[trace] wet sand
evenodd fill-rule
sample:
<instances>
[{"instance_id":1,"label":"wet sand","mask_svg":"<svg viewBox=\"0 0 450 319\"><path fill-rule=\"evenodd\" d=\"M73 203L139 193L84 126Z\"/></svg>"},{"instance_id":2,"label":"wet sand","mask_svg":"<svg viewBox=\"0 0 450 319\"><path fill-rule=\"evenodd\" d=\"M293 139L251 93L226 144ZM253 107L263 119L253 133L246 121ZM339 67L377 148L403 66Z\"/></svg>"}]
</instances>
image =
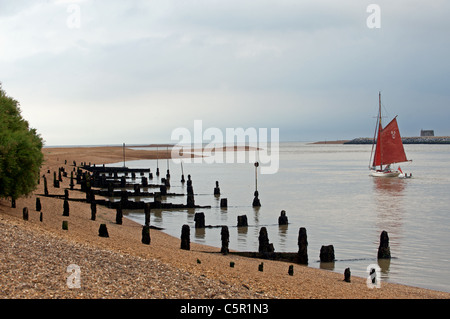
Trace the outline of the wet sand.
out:
<instances>
[{"instance_id":1,"label":"wet sand","mask_svg":"<svg viewBox=\"0 0 450 319\"><path fill-rule=\"evenodd\" d=\"M43 197L43 179L31 196L16 200L16 208L12 208L9 200L0 199L0 255L1 261L0 298L133 298L237 298L241 299L272 298L292 299L303 298L323 299L328 298L351 299L360 298L371 299L418 298L422 299L449 298L450 294L442 292L383 282L380 288L368 289L366 279L352 276L350 283L344 282L344 274L294 264L294 276L288 275L289 262L263 260L233 255L222 255L219 248L192 243L189 251L180 249L180 238L176 238L154 229L150 230L151 242L148 246L141 242L142 225L124 218L122 226L115 223L116 211L97 204L97 217L95 221L91 220L90 203L69 201L70 213L68 217L63 216L63 199ZM79 148L47 148L43 149L45 160L40 173L47 176L49 193L64 195L64 189L69 189L70 178L64 178L59 188L52 188L53 172L63 166L69 173L73 168L72 163L89 162L97 164L119 162L123 160L123 147L85 147ZM163 158L171 153L162 148L157 155L155 151L126 149L126 160ZM67 267L72 264L78 265L80 272L80 288L69 288L67 284ZM107 224L109 238L98 237L99 224ZM40 213L35 210L36 196L41 199L43 221L38 220ZM85 194L78 190L69 191L69 198L85 198ZM29 208L29 221L22 220L22 211L25 206ZM62 230L62 221L68 221L68 230ZM264 261L264 271L260 272L257 266ZM230 262L234 262L234 268L230 267ZM80 185L74 185L79 190Z\"/></svg>"}]
</instances>

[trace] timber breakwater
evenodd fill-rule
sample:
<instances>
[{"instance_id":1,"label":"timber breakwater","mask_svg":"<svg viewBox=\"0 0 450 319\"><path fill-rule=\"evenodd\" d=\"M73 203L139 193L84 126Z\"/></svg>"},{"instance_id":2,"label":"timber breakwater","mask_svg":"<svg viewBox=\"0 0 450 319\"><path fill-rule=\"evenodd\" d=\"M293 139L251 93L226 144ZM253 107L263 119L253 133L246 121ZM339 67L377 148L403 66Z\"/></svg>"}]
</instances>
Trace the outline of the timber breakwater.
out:
<instances>
[{"instance_id":1,"label":"timber breakwater","mask_svg":"<svg viewBox=\"0 0 450 319\"><path fill-rule=\"evenodd\" d=\"M439 136L441 137L435 136L437 137L431 136L433 137L402 137L402 140L403 144L450 144L450 136ZM348 141L344 142L344 144L372 144L373 142L373 138L355 138L355 139Z\"/></svg>"}]
</instances>

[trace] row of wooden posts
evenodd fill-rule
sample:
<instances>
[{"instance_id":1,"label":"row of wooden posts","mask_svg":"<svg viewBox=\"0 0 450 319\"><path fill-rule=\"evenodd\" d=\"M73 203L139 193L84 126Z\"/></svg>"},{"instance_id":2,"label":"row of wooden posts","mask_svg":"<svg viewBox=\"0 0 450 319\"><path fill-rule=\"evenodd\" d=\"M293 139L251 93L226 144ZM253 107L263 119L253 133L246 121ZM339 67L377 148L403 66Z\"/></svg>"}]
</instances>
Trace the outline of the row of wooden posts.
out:
<instances>
[{"instance_id":1,"label":"row of wooden posts","mask_svg":"<svg viewBox=\"0 0 450 319\"><path fill-rule=\"evenodd\" d=\"M302 227L299 229L298 242L299 249L298 252L297 261L301 264L308 264L307 241L306 229ZM261 227L259 235L259 243L258 252L263 256L268 256L275 251L273 245L269 241L266 227ZM150 234L150 205L144 205L145 221L142 230L142 243L149 245L151 241ZM378 258L383 259L390 258L389 238L387 232L383 231L380 237L380 245L378 251ZM333 262L335 258L333 245L321 246L319 257L321 262ZM228 226L221 226L221 253L225 255L229 253L229 233ZM189 225L183 225L181 233L181 243L180 248L186 250L190 250L190 229ZM192 185L192 181L188 175L187 187L188 205L194 206L194 195ZM194 219L196 228L205 228L204 213L196 213ZM64 169L60 167L57 179L54 171L54 187L59 187L59 183L62 179L61 173L67 178L67 174ZM69 216L68 190L66 188L63 206L63 216ZM238 217L237 227L243 227L248 226L246 214ZM282 210L278 220L279 225L283 225L288 224L288 219L284 210ZM99 237L109 237L106 224L101 224L99 228ZM116 208L116 224L121 225L123 216L121 207ZM96 220L96 205L95 200L91 202L91 220ZM43 218L41 210L40 198L36 198L36 210L40 212L40 222ZM220 195L220 190L218 181L216 181L216 186L214 189L214 195ZM350 269L348 267L345 272L345 281L350 281ZM47 181L44 175L44 194L48 196ZM220 207L227 207L227 199L222 197ZM28 220L28 208L23 208L23 218ZM68 221L63 221L62 229L68 230ZM73 189L74 184L73 179L73 172L71 172L70 188ZM254 194L256 201L259 201L257 189ZM78 183L81 174L77 174L77 181ZM291 275L293 271L289 266L289 274ZM259 266L262 272L263 263ZM169 171L166 179L170 179ZM169 186L165 180L165 186ZM255 206L261 206L257 204Z\"/></svg>"},{"instance_id":2,"label":"row of wooden posts","mask_svg":"<svg viewBox=\"0 0 450 319\"><path fill-rule=\"evenodd\" d=\"M307 249L308 243L306 229L302 226L299 230L298 241L299 250L298 251L298 258L300 264L308 264L308 256ZM261 227L259 234L259 243L258 252L262 254L273 253L274 249L273 244L269 242L267 227ZM377 256L380 259L384 259L391 258L389 243L389 237L387 232L383 231L380 236L380 243ZM150 244L150 206L146 204L144 209L145 221L142 231L142 242L146 244ZM335 259L334 245L322 245L319 256L321 262L333 262ZM190 250L190 225L183 225L181 233L181 249ZM229 251L229 233L228 226L221 226L221 244L222 242L221 252L226 255ZM205 228L205 217L203 211L195 214L194 218L195 224L195 228ZM66 189L63 205L63 211L62 215L68 217L70 211L68 199L68 192ZM243 227L248 226L246 214L238 217L238 227ZM123 216L122 210L120 207L116 209L116 224L121 225ZM280 226L287 223L287 217L285 211L282 210L278 221ZM39 198L36 198L36 211L40 211L40 221L43 221L42 206ZM99 236L104 237L108 237L106 224L102 224L99 230ZM96 206L95 202L91 202L91 220L96 221ZM26 206L23 210L23 219L28 221L28 209ZM67 221L64 225L64 229L67 229Z\"/></svg>"}]
</instances>

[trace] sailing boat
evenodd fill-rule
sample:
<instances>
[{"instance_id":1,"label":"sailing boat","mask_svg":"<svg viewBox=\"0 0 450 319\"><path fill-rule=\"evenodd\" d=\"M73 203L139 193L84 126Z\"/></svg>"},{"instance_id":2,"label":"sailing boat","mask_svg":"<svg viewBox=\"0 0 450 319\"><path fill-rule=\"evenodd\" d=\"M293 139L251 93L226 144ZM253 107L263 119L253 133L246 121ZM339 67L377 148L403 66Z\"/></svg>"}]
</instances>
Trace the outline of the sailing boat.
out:
<instances>
[{"instance_id":1,"label":"sailing boat","mask_svg":"<svg viewBox=\"0 0 450 319\"><path fill-rule=\"evenodd\" d=\"M381 94L379 91L379 111L373 142L370 162L373 163L369 167L371 171L371 176L378 177L399 177L404 176L399 166L397 170L391 168L391 165L395 163L407 162L408 160L405 153L396 118L397 116L388 124L383 128L382 124L381 107ZM375 145L375 153L373 150Z\"/></svg>"}]
</instances>

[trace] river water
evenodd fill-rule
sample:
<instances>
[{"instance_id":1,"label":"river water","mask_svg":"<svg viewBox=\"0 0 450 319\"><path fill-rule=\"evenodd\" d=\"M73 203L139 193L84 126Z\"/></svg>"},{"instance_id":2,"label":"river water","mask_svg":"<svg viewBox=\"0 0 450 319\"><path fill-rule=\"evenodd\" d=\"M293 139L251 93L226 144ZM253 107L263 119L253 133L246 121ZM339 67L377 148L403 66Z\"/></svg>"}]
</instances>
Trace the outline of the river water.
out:
<instances>
[{"instance_id":1,"label":"river water","mask_svg":"<svg viewBox=\"0 0 450 319\"><path fill-rule=\"evenodd\" d=\"M299 142L286 142L279 145L279 168L275 174L257 174L257 184L261 206L258 210L252 207L253 195L255 188L255 167L249 152L244 152L247 157L245 163L230 162L226 163L183 163L185 179L189 173L192 179L196 205L211 206L205 209L165 210L151 210L151 225L164 228L164 232L180 238L182 224L191 225L191 241L221 248L220 228L194 229L194 212L205 212L205 225L228 225L230 234L230 249L242 251L257 251L259 230L265 225L276 252L296 252L299 227L305 227L307 231L309 267L323 268L343 274L345 268L350 267L352 275L368 277L367 266L379 263L376 258L381 231L386 230L389 234L392 259L380 263L382 282L392 282L450 292L450 235L450 145L405 145L406 155L414 161L400 165L402 170L414 177L406 179L370 177L368 169L371 145L314 144ZM168 165L170 170L170 193L186 194L187 186L181 183L181 165L170 160L126 161L127 167L140 168L150 168L155 175L157 164L164 178ZM334 245L336 262L329 264L319 263L319 253L322 245ZM126 216L140 223L144 223L143 210L125 211ZM186 196L168 196L162 201L186 204ZM288 226L278 226L278 220L281 210L285 210L289 221ZM247 215L249 227L236 227L238 215ZM213 195L215 180L219 182L221 197ZM228 205L226 209L220 208L220 198L227 198ZM158 183L159 179L155 177L148 183ZM153 201L153 198L141 198L140 201Z\"/></svg>"}]
</instances>

